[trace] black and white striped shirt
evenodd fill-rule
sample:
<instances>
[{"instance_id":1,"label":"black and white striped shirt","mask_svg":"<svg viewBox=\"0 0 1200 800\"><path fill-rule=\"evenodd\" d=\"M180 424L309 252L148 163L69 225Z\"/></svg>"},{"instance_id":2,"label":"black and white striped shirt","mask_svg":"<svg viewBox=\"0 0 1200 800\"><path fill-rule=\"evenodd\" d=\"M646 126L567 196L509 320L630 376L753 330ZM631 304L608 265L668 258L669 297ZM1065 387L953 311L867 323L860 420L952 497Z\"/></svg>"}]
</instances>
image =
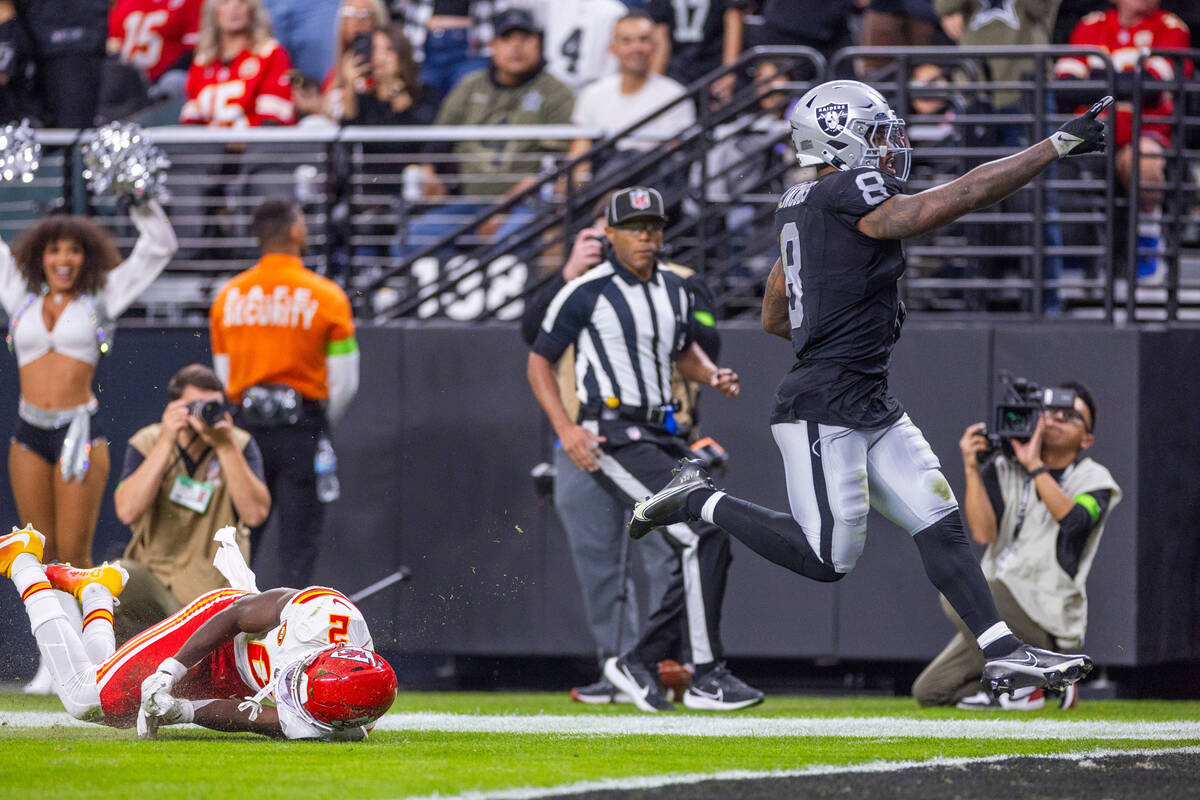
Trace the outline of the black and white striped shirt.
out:
<instances>
[{"instance_id":1,"label":"black and white striped shirt","mask_svg":"<svg viewBox=\"0 0 1200 800\"><path fill-rule=\"evenodd\" d=\"M393 19L403 24L406 35L413 47L414 59L419 63L424 60L424 45L428 32L426 27L430 18L435 14L435 0L390 0L390 11ZM469 0L468 6L469 14L474 20L470 35L481 55L486 53L494 34L492 23L493 16L511 5L507 0Z\"/></svg>"},{"instance_id":2,"label":"black and white striped shirt","mask_svg":"<svg viewBox=\"0 0 1200 800\"><path fill-rule=\"evenodd\" d=\"M576 390L583 405L609 405L612 397L625 406L654 409L672 402L671 377L674 360L694 339L691 324L693 299L681 276L657 267L649 280L643 282L622 266L609 260L565 285L551 301L532 351L555 363L570 344L576 345Z\"/></svg>"}]
</instances>

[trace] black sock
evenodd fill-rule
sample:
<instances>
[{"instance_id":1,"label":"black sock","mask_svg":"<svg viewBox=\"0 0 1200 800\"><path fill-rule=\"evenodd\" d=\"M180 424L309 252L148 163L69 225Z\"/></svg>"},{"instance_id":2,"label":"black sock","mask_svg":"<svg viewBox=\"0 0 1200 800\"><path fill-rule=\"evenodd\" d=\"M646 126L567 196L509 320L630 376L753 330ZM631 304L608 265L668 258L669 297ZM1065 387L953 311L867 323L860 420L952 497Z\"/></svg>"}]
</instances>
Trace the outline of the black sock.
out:
<instances>
[{"instance_id":1,"label":"black sock","mask_svg":"<svg viewBox=\"0 0 1200 800\"><path fill-rule=\"evenodd\" d=\"M915 534L913 538L918 548L928 578L947 599L966 625L977 638L1001 620L984 576L970 549L959 511L956 509L931 526ZM986 658L996 657L989 654L998 648L1004 650L999 655L1005 655L1021 643L1015 637L1005 636L988 646L984 653Z\"/></svg>"},{"instance_id":2,"label":"black sock","mask_svg":"<svg viewBox=\"0 0 1200 800\"><path fill-rule=\"evenodd\" d=\"M715 661L711 661L704 664L697 664L693 665L693 669L692 680L695 681L700 679L716 668L719 662Z\"/></svg>"},{"instance_id":3,"label":"black sock","mask_svg":"<svg viewBox=\"0 0 1200 800\"><path fill-rule=\"evenodd\" d=\"M982 650L984 657L989 660L1006 656L1012 652L1023 643L1014 635L1010 633L993 642Z\"/></svg>"},{"instance_id":4,"label":"black sock","mask_svg":"<svg viewBox=\"0 0 1200 800\"><path fill-rule=\"evenodd\" d=\"M834 571L831 565L825 565L813 551L799 525L790 515L781 513L726 495L716 504L713 514L713 522L763 557L798 574L822 582L834 582L842 579L845 575ZM693 500L702 492L698 490L688 496L688 511L692 512ZM699 517L699 509L713 492L704 489L707 496L700 500L695 513Z\"/></svg>"},{"instance_id":5,"label":"black sock","mask_svg":"<svg viewBox=\"0 0 1200 800\"><path fill-rule=\"evenodd\" d=\"M715 494L715 490L701 487L696 489L689 493L686 499L686 508L689 515L692 519L700 519L701 511L703 506L712 495Z\"/></svg>"}]
</instances>

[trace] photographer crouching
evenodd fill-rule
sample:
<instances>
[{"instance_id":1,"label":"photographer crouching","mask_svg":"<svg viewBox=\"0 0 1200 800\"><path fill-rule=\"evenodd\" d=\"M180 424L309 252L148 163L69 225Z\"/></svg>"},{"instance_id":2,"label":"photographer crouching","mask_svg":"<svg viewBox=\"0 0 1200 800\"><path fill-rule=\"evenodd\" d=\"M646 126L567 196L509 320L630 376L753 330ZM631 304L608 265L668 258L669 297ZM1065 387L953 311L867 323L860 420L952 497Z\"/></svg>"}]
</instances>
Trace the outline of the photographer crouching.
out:
<instances>
[{"instance_id":1,"label":"photographer crouching","mask_svg":"<svg viewBox=\"0 0 1200 800\"><path fill-rule=\"evenodd\" d=\"M1074 380L1052 390L1033 390L1030 397L1044 391L1045 403L1033 407L1026 423L1034 429L1028 437L989 440L982 422L967 427L960 441L966 481L964 516L974 541L987 546L981 564L1000 614L1016 636L1035 646L1056 650L1082 646L1088 617L1085 583L1109 513L1120 500L1120 489L1107 469L1084 454L1093 445L1096 408L1089 390ZM943 610L960 631L915 680L912 691L920 706L955 705L961 708L1035 709L1044 707L1047 697L1041 688L1022 689L997 701L979 685L984 661L969 632L942 598ZM1021 414L1020 404L997 408L997 427ZM1063 709L1077 704L1077 688L1073 685L1054 697Z\"/></svg>"},{"instance_id":2,"label":"photographer crouching","mask_svg":"<svg viewBox=\"0 0 1200 800\"><path fill-rule=\"evenodd\" d=\"M120 563L130 574L113 622L119 642L161 620L203 594L228 585L212 563L218 545L212 539L214 531L229 524L237 528L237 542L244 558L249 559L249 529L264 522L270 509L270 496L264 477L262 454L249 433L233 425L223 386L214 371L204 365L192 364L177 371L167 386L168 403L159 422L143 427L130 438L125 453L122 475L113 498L118 518L134 533Z\"/></svg>"}]
</instances>

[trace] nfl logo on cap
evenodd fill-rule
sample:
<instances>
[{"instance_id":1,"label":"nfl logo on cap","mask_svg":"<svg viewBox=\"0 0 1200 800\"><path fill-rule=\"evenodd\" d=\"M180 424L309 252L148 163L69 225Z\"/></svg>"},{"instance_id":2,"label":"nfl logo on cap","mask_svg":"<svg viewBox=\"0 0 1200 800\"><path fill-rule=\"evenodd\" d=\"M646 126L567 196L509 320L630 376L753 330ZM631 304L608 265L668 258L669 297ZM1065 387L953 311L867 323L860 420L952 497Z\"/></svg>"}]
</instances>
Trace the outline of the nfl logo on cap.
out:
<instances>
[{"instance_id":1,"label":"nfl logo on cap","mask_svg":"<svg viewBox=\"0 0 1200 800\"><path fill-rule=\"evenodd\" d=\"M643 189L636 189L630 192L629 198L632 208L639 210L646 210L650 208L652 202L649 193Z\"/></svg>"}]
</instances>

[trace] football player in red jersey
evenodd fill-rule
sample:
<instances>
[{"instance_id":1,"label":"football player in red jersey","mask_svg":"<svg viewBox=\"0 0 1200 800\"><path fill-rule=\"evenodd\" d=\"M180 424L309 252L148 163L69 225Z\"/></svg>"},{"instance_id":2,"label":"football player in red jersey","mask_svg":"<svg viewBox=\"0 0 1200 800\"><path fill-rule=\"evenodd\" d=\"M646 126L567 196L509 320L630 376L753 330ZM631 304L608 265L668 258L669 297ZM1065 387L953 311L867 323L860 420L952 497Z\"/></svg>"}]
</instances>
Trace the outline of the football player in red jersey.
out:
<instances>
[{"instance_id":1,"label":"football player in red jersey","mask_svg":"<svg viewBox=\"0 0 1200 800\"><path fill-rule=\"evenodd\" d=\"M1152 51L1190 48L1190 35L1187 25L1177 16L1161 9L1159 0L1114 0L1115 7L1106 11L1096 11L1084 17L1072 30L1070 45L1098 47L1107 51L1117 74L1114 130L1117 149L1116 166L1119 177L1128 194L1134 153L1132 145L1132 91L1134 75L1142 54ZM1137 147L1140 175L1138 211L1147 216L1138 225L1138 248L1157 250L1161 233L1162 186L1165 181L1164 148L1170 146L1171 126L1168 122L1144 121ZM1097 55L1060 57L1055 67L1055 77L1062 79L1105 79L1105 61ZM1150 118L1164 118L1173 113L1172 93L1147 91L1143 96L1143 114ZM1144 68L1151 80L1168 81L1176 78L1176 63L1160 54L1145 59ZM1138 280L1150 282L1162 279L1161 265L1154 255L1146 255L1138 259ZM1192 62L1184 60L1186 75L1192 76ZM1087 109L1084 104L1076 113Z\"/></svg>"},{"instance_id":2,"label":"football player in red jersey","mask_svg":"<svg viewBox=\"0 0 1200 800\"><path fill-rule=\"evenodd\" d=\"M290 81L287 77L292 63L281 45L269 35L269 18L260 0L205 0L195 56L188 75L186 90L187 99L180 116L181 123L231 127L242 127L269 124L294 124L295 118Z\"/></svg>"},{"instance_id":3,"label":"football player in red jersey","mask_svg":"<svg viewBox=\"0 0 1200 800\"><path fill-rule=\"evenodd\" d=\"M109 14L108 52L117 54L121 61L144 71L151 83L157 82L169 70L186 70L197 42L201 8L204 0L117 0Z\"/></svg>"},{"instance_id":4,"label":"football player in red jersey","mask_svg":"<svg viewBox=\"0 0 1200 800\"><path fill-rule=\"evenodd\" d=\"M192 723L216 730L253 732L281 738L345 741L362 740L395 699L397 678L388 663L376 653L365 620L351 601L336 590L315 586L300 590L279 587L262 593L222 588L201 596L177 613L137 635L116 650L112 626L114 599L123 589L128 576L122 568L110 565L84 570L61 564L42 565L44 536L30 526L0 537L0 572L12 579L23 601L42 657L49 663L60 699L72 717L123 729L137 725L139 734L153 736L160 725ZM83 637L72 628L51 589L70 592L81 602L84 613ZM261 706L269 698L275 706Z\"/></svg>"}]
</instances>

